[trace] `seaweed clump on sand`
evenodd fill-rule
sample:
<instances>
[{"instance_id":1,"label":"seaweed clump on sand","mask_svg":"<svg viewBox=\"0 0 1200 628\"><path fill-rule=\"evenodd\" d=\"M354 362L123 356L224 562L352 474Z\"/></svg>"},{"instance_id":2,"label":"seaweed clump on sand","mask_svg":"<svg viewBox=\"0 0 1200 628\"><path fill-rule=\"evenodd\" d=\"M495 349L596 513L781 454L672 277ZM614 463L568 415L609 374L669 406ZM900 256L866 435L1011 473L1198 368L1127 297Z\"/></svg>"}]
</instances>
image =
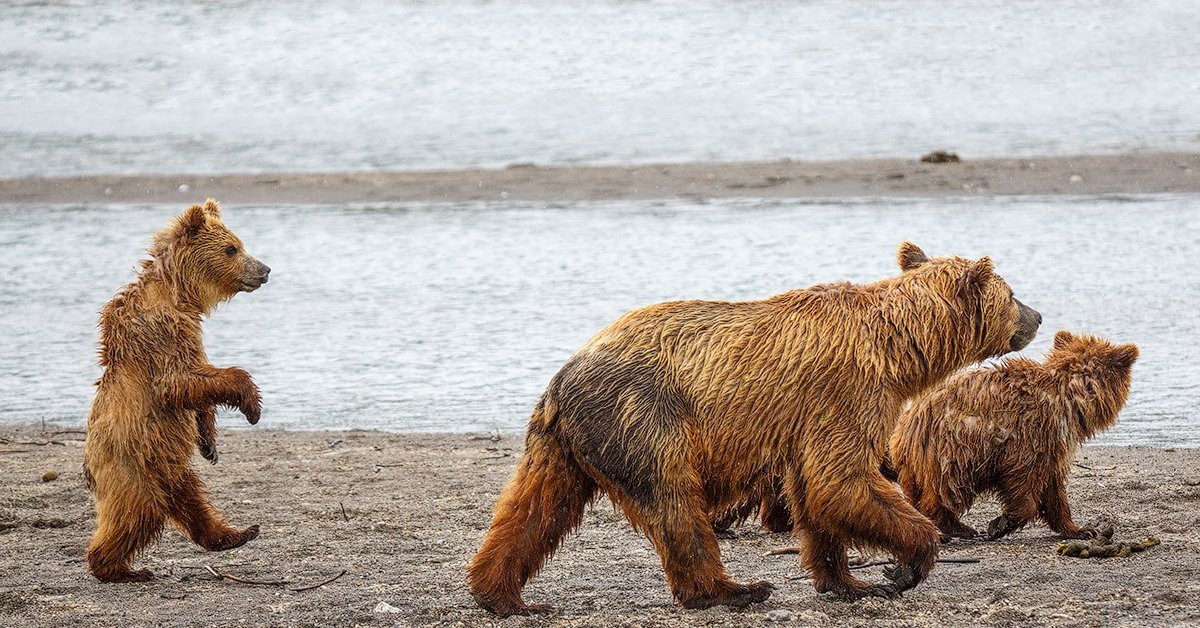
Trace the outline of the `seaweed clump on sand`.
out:
<instances>
[{"instance_id":1,"label":"seaweed clump on sand","mask_svg":"<svg viewBox=\"0 0 1200 628\"><path fill-rule=\"evenodd\" d=\"M1082 558L1093 558L1126 557L1134 553L1140 552L1160 544L1160 539L1150 536L1138 542L1114 542L1112 538L1116 528L1111 522L1096 526L1087 526L1082 529L1094 532L1095 536L1089 541L1070 541L1060 543L1057 548L1057 553L1061 555Z\"/></svg>"}]
</instances>

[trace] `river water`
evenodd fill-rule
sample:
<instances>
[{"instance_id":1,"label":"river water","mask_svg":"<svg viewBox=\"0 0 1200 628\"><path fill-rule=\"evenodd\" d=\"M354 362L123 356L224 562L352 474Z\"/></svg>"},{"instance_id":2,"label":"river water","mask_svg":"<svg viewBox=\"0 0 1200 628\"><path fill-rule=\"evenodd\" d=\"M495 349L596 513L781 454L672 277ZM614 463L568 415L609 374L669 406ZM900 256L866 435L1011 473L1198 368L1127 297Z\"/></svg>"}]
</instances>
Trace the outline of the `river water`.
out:
<instances>
[{"instance_id":1,"label":"river water","mask_svg":"<svg viewBox=\"0 0 1200 628\"><path fill-rule=\"evenodd\" d=\"M657 1L602 0L568 3L545 0L434 2L411 0L175 3L138 0L3 2L0 12L0 177L90 173L199 173L265 171L459 168L534 161L543 164L908 157L939 149L959 151L964 157L1118 152L1136 150L1200 150L1200 3L1189 0L979 0Z\"/></svg>"},{"instance_id":2,"label":"river water","mask_svg":"<svg viewBox=\"0 0 1200 628\"><path fill-rule=\"evenodd\" d=\"M273 270L270 283L219 308L206 325L206 342L214 364L246 366L263 388L265 409L261 426L299 429L368 428L408 431L520 431L537 397L566 358L603 325L633 307L676 298L752 299L829 280L869 281L895 273L895 246L911 238L931 254L990 255L1019 298L1044 314L1043 331L1025 353L1040 360L1057 328L1092 333L1141 346L1130 400L1117 426L1099 442L1200 446L1200 315L1199 215L1192 196L1108 198L1021 198L813 202L756 200L542 204L506 203L353 207L241 207L225 209L225 220ZM97 375L95 313L129 279L153 232L181 209L177 206L48 206L0 205L0 422L84 422ZM245 425L238 414L222 413L222 426Z\"/></svg>"}]
</instances>

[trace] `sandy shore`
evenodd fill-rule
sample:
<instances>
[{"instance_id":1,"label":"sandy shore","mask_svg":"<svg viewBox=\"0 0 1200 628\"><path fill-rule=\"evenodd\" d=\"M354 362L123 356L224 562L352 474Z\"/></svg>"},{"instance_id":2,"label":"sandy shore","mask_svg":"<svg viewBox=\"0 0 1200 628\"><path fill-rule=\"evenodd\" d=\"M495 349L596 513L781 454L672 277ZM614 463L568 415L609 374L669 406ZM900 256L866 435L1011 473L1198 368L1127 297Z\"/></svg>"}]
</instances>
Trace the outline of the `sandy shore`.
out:
<instances>
[{"instance_id":1,"label":"sandy shore","mask_svg":"<svg viewBox=\"0 0 1200 628\"><path fill-rule=\"evenodd\" d=\"M317 204L499 200L555 201L746 197L796 198L989 196L994 195L1084 195L1200 192L1200 154L1167 154L971 159L968 155L959 163L921 163L917 158L828 162L781 161L754 163L704 163L587 167L543 167L532 164L514 164L502 169L425 172L292 173L218 175L100 176L0 180L0 203L193 202L197 198L214 197L226 203Z\"/></svg>"},{"instance_id":2,"label":"sandy shore","mask_svg":"<svg viewBox=\"0 0 1200 628\"><path fill-rule=\"evenodd\" d=\"M262 429L223 431L220 465L195 460L221 508L235 525L262 524L262 536L236 551L208 554L171 531L139 561L160 577L149 584L104 585L89 577L82 555L94 526L92 506L80 475L82 432L3 425L0 438L0 624L28 626L109 625L484 625L501 623L476 607L462 585L465 566L488 526L494 499L513 471L522 443L517 436L405 435L374 432L287 432ZM816 595L793 556L763 556L769 549L790 543L786 535L771 535L749 525L721 545L729 572L741 580L771 580L778 588L767 602L742 610L685 611L673 604L652 546L603 500L590 509L584 524L526 590L526 599L557 607L549 619L505 619L503 626L719 625L940 626L946 625L1167 626L1200 622L1200 543L1193 534L1200 524L1200 450L1085 447L1072 474L1071 499L1079 523L1106 518L1116 522L1119 541L1158 535L1163 545L1127 558L1091 560L1059 557L1048 529L1037 525L1000 542L958 542L944 547L942 557L979 557L979 564L939 564L928 581L899 600L835 601ZM968 514L967 522L981 528L994 514L995 505L987 501ZM251 585L216 578L204 567L245 579L288 582L280 585ZM880 580L879 566L860 572L863 578ZM343 576L322 587L295 592L344 572ZM41 481L48 469L60 473L56 481ZM396 612L374 610L384 602Z\"/></svg>"}]
</instances>

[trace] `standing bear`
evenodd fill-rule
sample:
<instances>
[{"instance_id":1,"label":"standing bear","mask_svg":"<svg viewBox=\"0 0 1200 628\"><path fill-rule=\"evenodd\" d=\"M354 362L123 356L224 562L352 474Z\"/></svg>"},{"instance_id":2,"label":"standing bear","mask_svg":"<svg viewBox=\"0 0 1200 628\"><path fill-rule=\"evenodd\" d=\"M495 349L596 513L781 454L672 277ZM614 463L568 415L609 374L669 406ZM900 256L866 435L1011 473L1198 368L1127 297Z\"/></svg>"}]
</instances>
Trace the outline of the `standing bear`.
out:
<instances>
[{"instance_id":1,"label":"standing bear","mask_svg":"<svg viewBox=\"0 0 1200 628\"><path fill-rule=\"evenodd\" d=\"M870 284L830 283L748 302L682 301L657 304L629 312L599 332L560 369L534 407L517 473L496 504L492 527L468 568L469 589L480 606L502 616L548 610L522 602L521 591L567 534L580 524L586 505L603 492L656 547L675 599L685 607L742 606L767 599L773 587L768 582L736 583L725 572L711 518L760 495L779 477L817 590L850 599L870 595L892 597L922 581L934 565L939 545L936 527L909 504L879 472L889 436L904 402L967 364L1022 348L1035 336L1041 315L1017 301L989 259L931 258L907 241L899 248L900 275ZM847 562L848 546L888 550L898 562L887 584L873 585L851 577Z\"/></svg>"},{"instance_id":2,"label":"standing bear","mask_svg":"<svg viewBox=\"0 0 1200 628\"><path fill-rule=\"evenodd\" d=\"M260 417L260 391L241 367L217 368L209 363L202 342L201 319L239 292L252 292L268 280L269 268L248 254L239 238L222 223L218 204L211 200L191 207L156 235L135 281L121 289L101 311L99 326L101 375L88 420L88 432L84 448L84 477L97 502L97 530L86 553L92 575L104 582L148 581L152 576L148 569L132 570L130 565L139 552L159 536L167 520L208 551L237 548L258 535L258 525L241 530L230 527L209 500L208 492L190 464L196 446L207 460L217 463L215 405L238 408L253 425Z\"/></svg>"},{"instance_id":3,"label":"standing bear","mask_svg":"<svg viewBox=\"0 0 1200 628\"><path fill-rule=\"evenodd\" d=\"M1140 353L1134 344L1113 345L1102 339L1059 331L1043 365L1025 358L1008 359L1001 365L962 372L917 400L903 414L890 441L890 458L903 489L916 508L935 522L944 538L973 538L977 532L959 520L980 494L995 492L1003 510L988 526L988 537L997 539L1040 517L1054 531L1066 538L1085 538L1091 535L1073 523L1065 489L1067 477L1079 444L1113 425L1128 396L1132 366Z\"/></svg>"}]
</instances>

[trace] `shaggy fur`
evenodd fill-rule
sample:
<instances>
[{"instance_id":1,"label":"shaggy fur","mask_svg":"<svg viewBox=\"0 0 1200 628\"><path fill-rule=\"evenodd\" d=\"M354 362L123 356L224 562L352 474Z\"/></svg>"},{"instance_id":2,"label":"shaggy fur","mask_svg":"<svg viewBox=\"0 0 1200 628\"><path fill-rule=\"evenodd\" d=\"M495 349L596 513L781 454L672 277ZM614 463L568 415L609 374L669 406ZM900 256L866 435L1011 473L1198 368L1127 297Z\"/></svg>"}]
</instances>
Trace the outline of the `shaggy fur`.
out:
<instances>
[{"instance_id":1,"label":"shaggy fur","mask_svg":"<svg viewBox=\"0 0 1200 628\"><path fill-rule=\"evenodd\" d=\"M599 332L561 368L535 406L516 475L498 500L491 529L468 569L469 587L479 605L501 616L545 610L522 602L521 589L582 519L585 506L603 492L656 547L675 599L685 607L740 606L766 599L772 588L768 583L739 584L725 574L711 518L753 498L778 478L806 548L804 563L812 571L816 590L850 598L872 595L892 596L919 583L933 566L939 543L936 529L878 471L902 403L965 365L1023 347L1034 335L1041 316L1016 300L988 259L928 258L917 246L904 242L898 255L903 274L868 285L827 284L750 302L681 301L658 304L630 312ZM890 584L872 585L852 578L847 565L847 546L884 549L894 555L899 565Z\"/></svg>"},{"instance_id":2,"label":"shaggy fur","mask_svg":"<svg viewBox=\"0 0 1200 628\"><path fill-rule=\"evenodd\" d=\"M1021 358L1010 359L1000 365L961 373L913 403L900 420L890 442L891 461L898 471L899 481L912 503L935 522L944 537L974 538L976 531L959 520L980 494L995 492L1002 506L1002 514L989 524L988 537L999 538L1040 517L1057 533L1068 538L1088 537L1072 520L1065 489L1068 472L1079 444L1113 425L1125 403L1138 350L1134 344L1113 345L1101 339L1059 331L1044 364Z\"/></svg>"},{"instance_id":3,"label":"shaggy fur","mask_svg":"<svg viewBox=\"0 0 1200 628\"><path fill-rule=\"evenodd\" d=\"M222 224L218 204L210 199L203 206L194 205L156 235L136 280L122 289L100 312L100 364L104 369L88 419L88 434L84 448L84 476L97 502L97 530L86 553L92 575L105 582L144 581L152 577L148 569L132 570L130 565L139 552L159 536L167 520L208 550L232 549L258 536L258 525L240 531L229 526L211 503L204 486L189 462L196 446L214 465L218 460L214 406L223 405L239 409L253 425L260 416L260 393L247 372L237 367L217 368L208 362L201 339L201 320L220 303L240 291L251 292L267 281L269 268L246 253L241 241Z\"/></svg>"}]
</instances>

